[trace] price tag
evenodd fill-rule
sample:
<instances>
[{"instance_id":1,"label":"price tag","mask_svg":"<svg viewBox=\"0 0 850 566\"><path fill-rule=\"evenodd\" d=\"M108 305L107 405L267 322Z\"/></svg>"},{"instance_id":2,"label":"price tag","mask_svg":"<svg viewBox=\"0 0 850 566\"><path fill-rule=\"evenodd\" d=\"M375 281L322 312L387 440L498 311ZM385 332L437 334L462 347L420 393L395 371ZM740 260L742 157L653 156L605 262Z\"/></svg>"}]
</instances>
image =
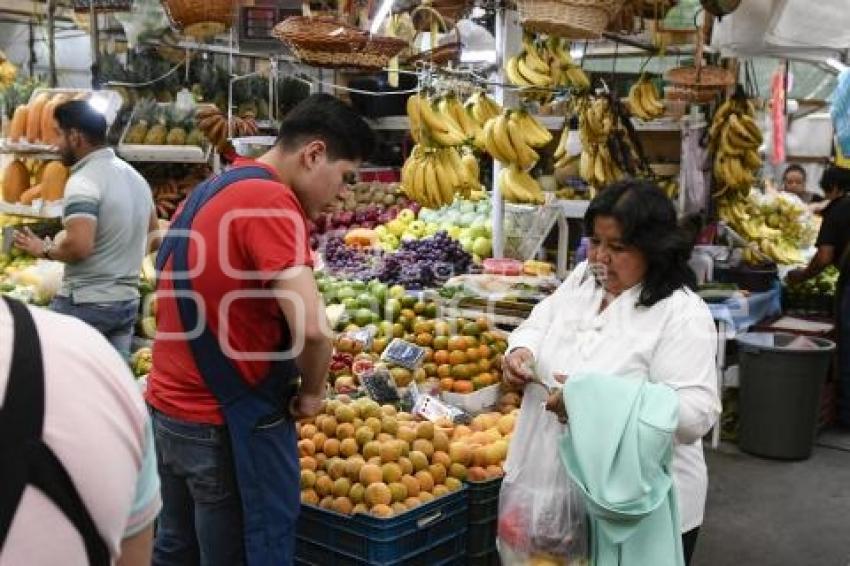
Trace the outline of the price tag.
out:
<instances>
[{"instance_id":1,"label":"price tag","mask_svg":"<svg viewBox=\"0 0 850 566\"><path fill-rule=\"evenodd\" d=\"M418 346L396 337L387 347L382 354L382 360L397 365L404 367L412 371L417 369L422 365L425 354L425 350Z\"/></svg>"}]
</instances>

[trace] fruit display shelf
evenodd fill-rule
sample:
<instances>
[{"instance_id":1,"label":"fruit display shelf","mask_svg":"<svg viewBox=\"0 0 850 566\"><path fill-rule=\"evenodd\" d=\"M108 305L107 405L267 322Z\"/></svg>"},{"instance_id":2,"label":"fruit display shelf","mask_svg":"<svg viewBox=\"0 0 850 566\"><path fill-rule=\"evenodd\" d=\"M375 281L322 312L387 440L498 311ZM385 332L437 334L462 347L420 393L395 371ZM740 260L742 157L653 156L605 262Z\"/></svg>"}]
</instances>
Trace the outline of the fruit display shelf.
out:
<instances>
[{"instance_id":1,"label":"fruit display shelf","mask_svg":"<svg viewBox=\"0 0 850 566\"><path fill-rule=\"evenodd\" d=\"M117 148L118 154L127 161L136 162L148 162L197 164L209 162L212 151L212 147L198 130L194 119L185 116L180 119L172 119L171 113L175 112L173 104L153 104L149 102L144 102L137 105L126 125ZM171 132L178 129L182 131L181 141L190 140L193 135L200 135L203 139L202 145L183 143L171 144L167 143L171 136ZM160 138L150 135L160 125L162 133ZM144 123L144 130L140 133L134 130ZM137 143L144 139L155 143Z\"/></svg>"},{"instance_id":2,"label":"fruit display shelf","mask_svg":"<svg viewBox=\"0 0 850 566\"><path fill-rule=\"evenodd\" d=\"M44 144L32 144L26 141L12 142L5 138L0 140L0 154L13 154L24 158L47 160L59 158L59 154L55 146Z\"/></svg>"}]
</instances>

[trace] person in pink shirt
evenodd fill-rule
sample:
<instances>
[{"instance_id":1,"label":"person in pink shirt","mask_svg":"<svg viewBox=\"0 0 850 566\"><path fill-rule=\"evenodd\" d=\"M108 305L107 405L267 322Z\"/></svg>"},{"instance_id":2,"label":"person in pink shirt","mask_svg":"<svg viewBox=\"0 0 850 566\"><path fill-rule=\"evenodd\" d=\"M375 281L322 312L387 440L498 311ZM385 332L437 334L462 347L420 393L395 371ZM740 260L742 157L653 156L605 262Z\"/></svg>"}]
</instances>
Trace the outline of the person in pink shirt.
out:
<instances>
[{"instance_id":1,"label":"person in pink shirt","mask_svg":"<svg viewBox=\"0 0 850 566\"><path fill-rule=\"evenodd\" d=\"M161 507L152 430L144 402L124 360L99 333L79 320L4 298L0 303L0 566L150 565L154 522Z\"/></svg>"}]
</instances>

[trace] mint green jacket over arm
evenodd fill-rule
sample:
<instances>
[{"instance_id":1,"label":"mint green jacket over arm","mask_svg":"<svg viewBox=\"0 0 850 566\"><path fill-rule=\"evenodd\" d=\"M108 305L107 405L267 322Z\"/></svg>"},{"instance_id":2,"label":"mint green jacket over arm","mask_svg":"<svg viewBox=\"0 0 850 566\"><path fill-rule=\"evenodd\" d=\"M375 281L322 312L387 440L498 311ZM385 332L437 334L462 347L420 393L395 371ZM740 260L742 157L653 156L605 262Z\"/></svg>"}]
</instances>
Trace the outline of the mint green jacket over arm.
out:
<instances>
[{"instance_id":1,"label":"mint green jacket over arm","mask_svg":"<svg viewBox=\"0 0 850 566\"><path fill-rule=\"evenodd\" d=\"M676 493L669 468L679 411L678 395L669 386L635 378L586 374L570 377L564 386L564 397L569 417L569 428L560 445L562 459L569 474L583 494L590 519L590 552L593 566L683 566L683 560Z\"/></svg>"}]
</instances>

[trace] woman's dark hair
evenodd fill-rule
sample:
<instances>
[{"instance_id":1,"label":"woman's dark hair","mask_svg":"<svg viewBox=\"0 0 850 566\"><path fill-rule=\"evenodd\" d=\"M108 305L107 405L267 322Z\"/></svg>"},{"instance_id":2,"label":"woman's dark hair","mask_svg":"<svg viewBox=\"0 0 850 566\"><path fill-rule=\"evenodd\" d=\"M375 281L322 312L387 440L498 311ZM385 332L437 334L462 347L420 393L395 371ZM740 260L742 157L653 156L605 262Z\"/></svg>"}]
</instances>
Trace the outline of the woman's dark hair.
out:
<instances>
[{"instance_id":1,"label":"woman's dark hair","mask_svg":"<svg viewBox=\"0 0 850 566\"><path fill-rule=\"evenodd\" d=\"M826 191L834 189L838 189L843 192L847 192L850 191L850 169L840 167L832 165L826 168L820 179L820 187Z\"/></svg>"},{"instance_id":2,"label":"woman's dark hair","mask_svg":"<svg viewBox=\"0 0 850 566\"><path fill-rule=\"evenodd\" d=\"M801 165L797 164L791 164L784 170L783 175L783 180L786 178L788 174L792 172L796 172L800 173L804 181L806 180L807 174L805 170Z\"/></svg>"},{"instance_id":3,"label":"woman's dark hair","mask_svg":"<svg viewBox=\"0 0 850 566\"><path fill-rule=\"evenodd\" d=\"M97 146L102 145L106 142L107 123L103 115L95 110L87 101L73 100L61 104L55 108L54 116L59 128L64 131L76 130L83 134L90 144Z\"/></svg>"},{"instance_id":4,"label":"woman's dark hair","mask_svg":"<svg viewBox=\"0 0 850 566\"><path fill-rule=\"evenodd\" d=\"M375 135L364 119L349 106L334 96L327 94L318 93L308 97L292 108L283 119L280 127L277 141L286 150L295 150L305 143L315 139L320 139L326 144L329 160L366 160L371 156L375 146Z\"/></svg>"},{"instance_id":5,"label":"woman's dark hair","mask_svg":"<svg viewBox=\"0 0 850 566\"><path fill-rule=\"evenodd\" d=\"M669 198L654 184L648 181L630 179L611 184L592 200L585 215L585 228L589 237L593 235L594 222L597 217L611 217L617 221L622 231L622 242L638 249L644 256L647 263L647 270L638 302L639 306L650 307L682 288L696 289L696 276L688 265L694 241L678 225L676 212Z\"/></svg>"}]
</instances>

